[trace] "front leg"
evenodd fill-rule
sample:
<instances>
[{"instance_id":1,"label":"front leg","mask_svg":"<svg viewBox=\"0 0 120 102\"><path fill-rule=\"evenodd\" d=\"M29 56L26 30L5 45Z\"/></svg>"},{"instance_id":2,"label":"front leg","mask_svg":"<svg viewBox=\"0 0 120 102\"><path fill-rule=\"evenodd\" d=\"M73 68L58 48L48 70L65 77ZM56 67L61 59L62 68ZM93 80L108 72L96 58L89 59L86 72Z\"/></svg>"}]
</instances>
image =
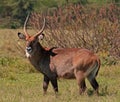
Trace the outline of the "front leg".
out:
<instances>
[{"instance_id":1,"label":"front leg","mask_svg":"<svg viewBox=\"0 0 120 102\"><path fill-rule=\"evenodd\" d=\"M45 75L44 75L43 88L44 94L46 94L48 88L49 82L49 78Z\"/></svg>"},{"instance_id":2,"label":"front leg","mask_svg":"<svg viewBox=\"0 0 120 102\"><path fill-rule=\"evenodd\" d=\"M53 78L52 80L51 78L51 83L54 89L55 93L58 93L58 87L57 78Z\"/></svg>"}]
</instances>

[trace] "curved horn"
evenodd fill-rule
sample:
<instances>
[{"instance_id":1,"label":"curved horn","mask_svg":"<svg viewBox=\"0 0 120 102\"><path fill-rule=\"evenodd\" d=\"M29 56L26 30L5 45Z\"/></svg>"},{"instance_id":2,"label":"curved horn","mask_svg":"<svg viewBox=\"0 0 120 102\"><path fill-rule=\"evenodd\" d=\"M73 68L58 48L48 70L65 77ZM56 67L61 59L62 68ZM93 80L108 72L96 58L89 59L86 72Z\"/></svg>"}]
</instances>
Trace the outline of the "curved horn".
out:
<instances>
[{"instance_id":1,"label":"curved horn","mask_svg":"<svg viewBox=\"0 0 120 102\"><path fill-rule=\"evenodd\" d=\"M42 29L38 32L36 33L34 37L36 37L40 35L43 31L45 27L45 17L44 19Z\"/></svg>"},{"instance_id":2,"label":"curved horn","mask_svg":"<svg viewBox=\"0 0 120 102\"><path fill-rule=\"evenodd\" d=\"M24 23L24 32L26 36L29 36L27 32L27 29L26 28L28 20L30 16L30 14L29 12Z\"/></svg>"}]
</instances>

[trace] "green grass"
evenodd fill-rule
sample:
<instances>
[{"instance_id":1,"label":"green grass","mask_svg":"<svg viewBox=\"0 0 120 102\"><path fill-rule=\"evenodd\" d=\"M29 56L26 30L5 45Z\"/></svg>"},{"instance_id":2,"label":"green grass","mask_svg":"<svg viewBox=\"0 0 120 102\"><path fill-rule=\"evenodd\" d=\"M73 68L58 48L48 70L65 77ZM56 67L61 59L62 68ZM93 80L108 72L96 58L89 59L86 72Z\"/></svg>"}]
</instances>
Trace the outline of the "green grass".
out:
<instances>
[{"instance_id":1,"label":"green grass","mask_svg":"<svg viewBox=\"0 0 120 102\"><path fill-rule=\"evenodd\" d=\"M113 66L111 67L102 67L98 76L97 79L100 85L100 95L99 97L92 94L91 93L93 90L87 80L86 80L88 88L87 91L90 94L88 95L84 95L80 96L78 93L78 87L76 81L77 80L65 80L61 79L58 81L59 87L59 93L57 98L56 98L53 90L51 85L49 85L47 96L46 94L44 97L42 87L43 78L41 74L37 73L20 73L18 74L14 73L14 76L15 78L8 77L4 78L0 78L0 102L57 102L76 102L80 101L85 102L94 102L92 101L99 102L119 102L120 100L120 88L119 90L120 85L119 74L120 76L119 66Z\"/></svg>"},{"instance_id":2,"label":"green grass","mask_svg":"<svg viewBox=\"0 0 120 102\"><path fill-rule=\"evenodd\" d=\"M18 43L18 39L16 33L20 30L10 30L6 29L4 30L0 30L0 79L0 102L89 102L116 102L120 102L120 67L119 69L120 64L111 66L102 66L99 73L97 78L98 82L100 85L100 95L99 97L92 94L93 90L88 81L86 79L87 87L87 91L88 95L84 95L80 96L78 92L78 88L76 80L64 80L62 79L58 80L59 90L58 96L56 97L52 88L51 83L49 86L47 95L44 96L43 93L42 86L43 78L42 74L38 73L39 72L34 71L33 67L32 67L24 56L24 55L24 51L19 51L18 47L15 45L20 44L22 44L20 40ZM19 53L23 53L23 54L21 54ZM33 32L35 31L30 31Z\"/></svg>"}]
</instances>

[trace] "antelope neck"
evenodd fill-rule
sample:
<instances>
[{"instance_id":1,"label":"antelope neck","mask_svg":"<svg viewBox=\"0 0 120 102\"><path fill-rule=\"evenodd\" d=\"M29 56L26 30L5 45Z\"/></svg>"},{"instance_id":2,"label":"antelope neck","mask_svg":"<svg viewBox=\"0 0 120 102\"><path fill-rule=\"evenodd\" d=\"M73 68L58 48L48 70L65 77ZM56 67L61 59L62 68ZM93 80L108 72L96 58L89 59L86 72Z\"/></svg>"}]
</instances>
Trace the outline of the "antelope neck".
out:
<instances>
[{"instance_id":1,"label":"antelope neck","mask_svg":"<svg viewBox=\"0 0 120 102\"><path fill-rule=\"evenodd\" d=\"M44 54L45 50L40 44L41 43L37 43L36 48L34 52L31 56L32 57L28 57L28 58L32 65L38 69L39 71L39 64L42 59L42 57L43 57L45 53Z\"/></svg>"}]
</instances>

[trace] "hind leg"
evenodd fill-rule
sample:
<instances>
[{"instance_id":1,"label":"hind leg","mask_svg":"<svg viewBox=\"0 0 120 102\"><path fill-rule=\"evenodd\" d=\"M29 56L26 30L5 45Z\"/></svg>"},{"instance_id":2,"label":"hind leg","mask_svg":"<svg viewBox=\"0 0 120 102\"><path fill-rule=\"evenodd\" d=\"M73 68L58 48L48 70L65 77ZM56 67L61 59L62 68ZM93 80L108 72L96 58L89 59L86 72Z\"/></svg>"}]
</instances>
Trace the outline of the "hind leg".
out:
<instances>
[{"instance_id":1,"label":"hind leg","mask_svg":"<svg viewBox=\"0 0 120 102\"><path fill-rule=\"evenodd\" d=\"M82 94L85 92L86 88L86 86L85 79L83 79L79 85L79 93Z\"/></svg>"},{"instance_id":2,"label":"hind leg","mask_svg":"<svg viewBox=\"0 0 120 102\"><path fill-rule=\"evenodd\" d=\"M88 79L91 85L95 91L95 94L99 95L99 90L98 92L99 87L98 83L95 78L92 78L88 77Z\"/></svg>"},{"instance_id":3,"label":"hind leg","mask_svg":"<svg viewBox=\"0 0 120 102\"><path fill-rule=\"evenodd\" d=\"M85 80L83 73L84 72L79 71L75 73L76 78L79 88L79 93L80 95L84 93L86 89L86 85Z\"/></svg>"}]
</instances>

